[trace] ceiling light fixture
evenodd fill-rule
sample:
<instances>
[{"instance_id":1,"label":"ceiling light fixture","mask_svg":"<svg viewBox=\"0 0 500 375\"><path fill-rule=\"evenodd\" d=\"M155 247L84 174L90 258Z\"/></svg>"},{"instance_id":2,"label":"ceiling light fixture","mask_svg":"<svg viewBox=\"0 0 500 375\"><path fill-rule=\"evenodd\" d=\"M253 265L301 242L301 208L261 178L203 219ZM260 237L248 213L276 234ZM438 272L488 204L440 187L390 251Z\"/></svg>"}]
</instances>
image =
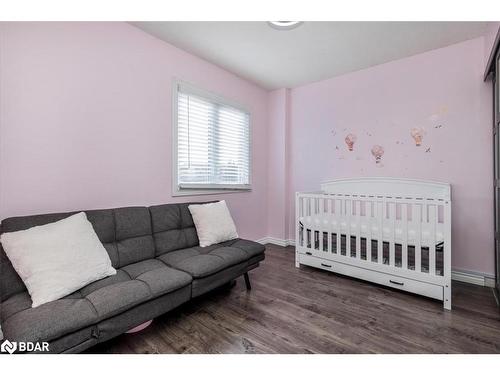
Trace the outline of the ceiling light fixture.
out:
<instances>
[{"instance_id":1,"label":"ceiling light fixture","mask_svg":"<svg viewBox=\"0 0 500 375\"><path fill-rule=\"evenodd\" d=\"M273 28L279 30L290 30L296 28L302 24L304 22L298 21L268 21L268 25Z\"/></svg>"}]
</instances>

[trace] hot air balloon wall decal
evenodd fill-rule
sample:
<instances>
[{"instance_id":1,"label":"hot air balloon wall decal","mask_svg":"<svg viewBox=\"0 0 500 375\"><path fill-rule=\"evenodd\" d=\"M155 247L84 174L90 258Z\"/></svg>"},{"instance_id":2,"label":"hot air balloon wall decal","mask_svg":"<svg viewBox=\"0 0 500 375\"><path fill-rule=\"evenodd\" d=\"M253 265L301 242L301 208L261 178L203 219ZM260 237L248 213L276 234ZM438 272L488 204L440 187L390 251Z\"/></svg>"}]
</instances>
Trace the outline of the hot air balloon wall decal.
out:
<instances>
[{"instance_id":1,"label":"hot air balloon wall decal","mask_svg":"<svg viewBox=\"0 0 500 375\"><path fill-rule=\"evenodd\" d=\"M382 157L384 153L384 149L382 146L378 145L374 145L371 150L371 152L375 159L376 165L377 163L380 167Z\"/></svg>"},{"instance_id":2,"label":"hot air balloon wall decal","mask_svg":"<svg viewBox=\"0 0 500 375\"><path fill-rule=\"evenodd\" d=\"M357 136L355 134L351 133L349 133L345 138L345 142L348 147L349 152L350 151L353 151L354 144L356 141L357 140Z\"/></svg>"},{"instance_id":3,"label":"hot air balloon wall decal","mask_svg":"<svg viewBox=\"0 0 500 375\"><path fill-rule=\"evenodd\" d=\"M423 138L423 137L425 133L424 129L419 127L415 127L411 129L410 134L413 138L415 142L416 146L421 146Z\"/></svg>"}]
</instances>

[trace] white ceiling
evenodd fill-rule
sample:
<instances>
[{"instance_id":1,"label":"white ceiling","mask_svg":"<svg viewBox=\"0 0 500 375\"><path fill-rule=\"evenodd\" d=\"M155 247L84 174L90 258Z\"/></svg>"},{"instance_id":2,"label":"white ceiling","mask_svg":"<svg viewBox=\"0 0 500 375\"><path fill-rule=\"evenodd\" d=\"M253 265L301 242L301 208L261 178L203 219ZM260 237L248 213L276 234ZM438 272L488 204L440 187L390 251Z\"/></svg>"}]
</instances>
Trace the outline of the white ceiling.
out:
<instances>
[{"instance_id":1,"label":"white ceiling","mask_svg":"<svg viewBox=\"0 0 500 375\"><path fill-rule=\"evenodd\" d=\"M347 73L481 36L485 33L488 23L484 22L305 22L298 28L287 31L274 30L265 22L134 22L132 24L159 38L224 68L267 89L272 89L297 86Z\"/></svg>"}]
</instances>

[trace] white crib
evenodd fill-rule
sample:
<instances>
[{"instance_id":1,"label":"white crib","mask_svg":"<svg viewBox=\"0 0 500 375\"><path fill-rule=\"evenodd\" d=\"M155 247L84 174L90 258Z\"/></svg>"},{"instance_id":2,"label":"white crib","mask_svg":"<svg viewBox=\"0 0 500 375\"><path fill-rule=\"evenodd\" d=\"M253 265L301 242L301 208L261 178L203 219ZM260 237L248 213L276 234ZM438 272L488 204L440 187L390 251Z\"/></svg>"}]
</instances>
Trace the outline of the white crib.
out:
<instances>
[{"instance_id":1,"label":"white crib","mask_svg":"<svg viewBox=\"0 0 500 375\"><path fill-rule=\"evenodd\" d=\"M451 186L446 183L406 179L386 178L337 179L321 185L321 192L296 194L296 267L302 264L319 268L434 298L443 301L444 309L451 309Z\"/></svg>"}]
</instances>

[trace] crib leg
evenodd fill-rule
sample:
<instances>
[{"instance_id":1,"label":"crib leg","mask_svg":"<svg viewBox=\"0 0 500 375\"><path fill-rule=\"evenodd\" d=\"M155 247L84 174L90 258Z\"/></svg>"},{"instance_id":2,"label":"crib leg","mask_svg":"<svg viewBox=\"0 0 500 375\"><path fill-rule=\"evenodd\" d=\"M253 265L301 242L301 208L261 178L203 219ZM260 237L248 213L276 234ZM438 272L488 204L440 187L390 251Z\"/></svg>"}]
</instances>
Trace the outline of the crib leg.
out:
<instances>
[{"instance_id":1,"label":"crib leg","mask_svg":"<svg viewBox=\"0 0 500 375\"><path fill-rule=\"evenodd\" d=\"M444 298L443 305L444 309L449 310L451 310L451 285L445 285L444 290Z\"/></svg>"}]
</instances>

